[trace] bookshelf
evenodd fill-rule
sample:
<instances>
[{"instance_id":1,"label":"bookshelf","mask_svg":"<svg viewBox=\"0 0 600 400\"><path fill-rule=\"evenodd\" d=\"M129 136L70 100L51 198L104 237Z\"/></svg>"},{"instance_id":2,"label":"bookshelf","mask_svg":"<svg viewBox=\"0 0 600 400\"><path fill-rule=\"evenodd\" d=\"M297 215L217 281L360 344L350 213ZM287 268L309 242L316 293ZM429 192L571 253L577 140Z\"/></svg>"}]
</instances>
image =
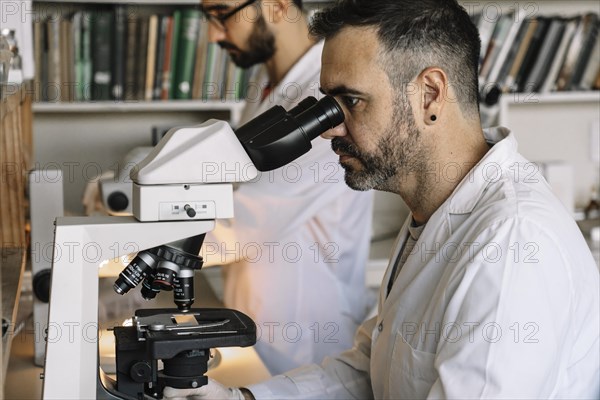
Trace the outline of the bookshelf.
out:
<instances>
[{"instance_id":1,"label":"bookshelf","mask_svg":"<svg viewBox=\"0 0 600 400\"><path fill-rule=\"evenodd\" d=\"M480 84L482 99L482 121L485 126L501 125L509 127L515 134L519 142L519 151L531 161L544 165L560 166L571 179L562 178L554 182L547 176L553 189L568 198L568 208L581 209L589 203L592 189L600 187L600 163L597 155L600 118L600 85L600 42L598 38L600 2L584 0L562 1L547 0L535 1L499 1L460 1L472 15L487 15L487 20L478 19L483 48L480 60ZM495 94L491 88L499 89Z\"/></svg>"},{"instance_id":2,"label":"bookshelf","mask_svg":"<svg viewBox=\"0 0 600 400\"><path fill-rule=\"evenodd\" d=\"M44 170L59 169L63 170L66 213L83 214L82 197L88 181L114 168L133 147L152 145L152 129L163 131L175 126L196 125L210 118L226 120L236 125L243 108L242 94L224 95L227 88L221 83L235 71L233 64L226 64L225 52L214 46L212 57L223 63L224 68L214 67L213 75L204 75L206 82L214 82L215 93L202 93L202 85L194 93L182 98L172 90L165 95L165 86L156 77L163 79L170 72L160 72L157 62L159 55L155 55L152 64L155 69L153 81L138 77L146 75L149 61L138 49L145 46L137 44L142 37L151 38L140 28L143 20L150 32L151 17L155 17L156 43L166 39L159 36L162 19L175 20L175 14L179 13L179 29L173 21L172 35L183 32L190 26L184 24L186 12L191 11L198 26L202 24L197 11L198 1L186 0L165 1L149 0L121 1L117 0L67 1L33 0L34 57L38 64L37 70L51 71L50 59L51 21L72 33L71 39L62 33L55 43L56 53L62 75L55 78L37 76L32 89L48 87L49 95L36 90L36 101L33 106L35 147L34 152L35 167ZM84 58L87 50L87 78L82 84L86 91L76 99L75 88L63 98L65 83L82 82L70 66L65 69L65 64L78 66L76 52L65 52L65 47L75 49L78 41L83 45L78 57ZM184 58L168 50L165 43L163 64L181 60L195 70L195 63L209 53L207 46L199 47L197 37L207 33L196 26L196 37L190 41L193 51ZM104 67L111 77L98 98L94 92L96 65L92 65L91 57L112 59ZM110 20L105 51L101 56L88 53L97 51L99 46L93 41L107 32L98 33L97 21L103 18ZM114 90L116 69L120 75L121 95L116 96ZM134 83L133 95L127 96L126 83ZM174 87L175 73L180 73L172 67L169 78ZM52 83L60 90L52 93ZM46 49L38 44L46 42ZM124 54L119 60L115 54ZM87 27L81 22L88 19ZM136 32L130 39L129 32Z\"/></svg>"},{"instance_id":3,"label":"bookshelf","mask_svg":"<svg viewBox=\"0 0 600 400\"><path fill-rule=\"evenodd\" d=\"M186 100L61 102L37 102L33 104L35 148L34 158L41 168L61 167L66 174L73 164L82 165L91 162L99 164L103 172L115 165L129 149L135 146L149 145L151 128L200 123L209 118L224 119L236 123L244 106L242 101L214 99ZM559 92L541 95L520 93L502 96L501 100L492 110L494 122L502 121L518 132L534 131L535 126L518 115L539 115L534 119L539 120L550 112L568 121L588 121L586 126L598 118L593 106L598 105L598 99L593 93ZM471 13L485 12L493 18L497 13L508 14L516 8L522 10L520 15L526 17L549 15L573 16L591 12L600 13L600 3L594 0L557 1L553 0L525 1L503 0L464 0L460 3ZM181 7L193 8L198 4L198 0L126 0L33 0L34 10L46 7L63 7L67 10L78 10L101 5L125 5L145 15ZM77 213L82 211L81 198L86 176L85 170L71 171L72 179L66 183L66 210ZM581 184L578 178L592 175L587 166L577 164L575 169L580 187L577 191L577 206L585 204L589 187L597 182L592 178L585 178ZM590 143L591 128L582 127L575 140L579 148L588 148ZM317 9L328 4L330 0L305 0L306 8ZM539 152L527 150L527 140L519 137L524 155L531 158L539 158ZM562 135L565 131L549 126L551 134ZM73 155L72 148L82 145L90 148L78 147L77 155ZM583 102L586 108L569 107ZM586 168L582 176L580 168ZM554 149L547 154L555 154Z\"/></svg>"}]
</instances>

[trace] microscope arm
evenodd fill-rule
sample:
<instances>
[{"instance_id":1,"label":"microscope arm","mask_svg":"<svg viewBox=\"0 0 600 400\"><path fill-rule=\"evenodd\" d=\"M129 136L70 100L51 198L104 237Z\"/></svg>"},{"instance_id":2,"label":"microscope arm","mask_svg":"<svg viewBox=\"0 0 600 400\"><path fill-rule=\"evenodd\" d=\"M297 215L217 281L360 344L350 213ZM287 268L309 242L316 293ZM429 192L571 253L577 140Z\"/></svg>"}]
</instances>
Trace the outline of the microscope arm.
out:
<instances>
[{"instance_id":1,"label":"microscope arm","mask_svg":"<svg viewBox=\"0 0 600 400\"><path fill-rule=\"evenodd\" d=\"M185 221L140 223L132 217L67 217L56 219L54 258L52 276L48 331L46 336L47 348L44 372L43 399L91 399L96 398L98 363L97 353L98 325L98 266L101 261L114 258L139 250L182 239L212 230L214 226L214 221Z\"/></svg>"}]
</instances>

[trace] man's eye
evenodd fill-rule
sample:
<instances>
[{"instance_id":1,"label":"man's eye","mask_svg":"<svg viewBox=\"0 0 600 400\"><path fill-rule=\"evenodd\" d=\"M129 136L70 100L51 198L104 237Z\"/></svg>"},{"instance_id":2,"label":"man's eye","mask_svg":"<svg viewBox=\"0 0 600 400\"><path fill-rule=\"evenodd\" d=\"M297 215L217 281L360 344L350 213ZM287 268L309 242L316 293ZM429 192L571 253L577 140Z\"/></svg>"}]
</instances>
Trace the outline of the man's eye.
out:
<instances>
[{"instance_id":1,"label":"man's eye","mask_svg":"<svg viewBox=\"0 0 600 400\"><path fill-rule=\"evenodd\" d=\"M358 98L349 96L343 96L342 99L343 103L349 108L353 108L354 107L358 104L359 100Z\"/></svg>"}]
</instances>

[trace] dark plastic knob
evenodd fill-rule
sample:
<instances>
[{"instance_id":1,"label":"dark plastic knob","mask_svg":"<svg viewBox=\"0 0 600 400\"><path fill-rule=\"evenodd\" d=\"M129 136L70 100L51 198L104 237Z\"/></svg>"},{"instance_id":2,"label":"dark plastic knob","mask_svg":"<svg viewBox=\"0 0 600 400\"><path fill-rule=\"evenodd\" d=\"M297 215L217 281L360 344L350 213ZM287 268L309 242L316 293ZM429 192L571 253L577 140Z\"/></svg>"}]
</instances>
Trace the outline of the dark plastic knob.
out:
<instances>
[{"instance_id":1,"label":"dark plastic knob","mask_svg":"<svg viewBox=\"0 0 600 400\"><path fill-rule=\"evenodd\" d=\"M139 361L132 366L130 370L130 375L133 381L140 383L147 382L151 381L152 373L152 369L149 363L144 361Z\"/></svg>"},{"instance_id":2,"label":"dark plastic knob","mask_svg":"<svg viewBox=\"0 0 600 400\"><path fill-rule=\"evenodd\" d=\"M127 196L122 192L118 191L112 193L108 196L107 201L109 208L114 211L122 211L126 209L129 203Z\"/></svg>"},{"instance_id":3,"label":"dark plastic knob","mask_svg":"<svg viewBox=\"0 0 600 400\"><path fill-rule=\"evenodd\" d=\"M189 217L192 218L193 218L196 216L196 212L195 209L188 204L187 203L184 207L184 209Z\"/></svg>"},{"instance_id":4,"label":"dark plastic knob","mask_svg":"<svg viewBox=\"0 0 600 400\"><path fill-rule=\"evenodd\" d=\"M36 297L41 301L45 303L49 302L50 295L51 277L51 269L48 268L38 271L33 278L32 284L33 286L33 291Z\"/></svg>"}]
</instances>

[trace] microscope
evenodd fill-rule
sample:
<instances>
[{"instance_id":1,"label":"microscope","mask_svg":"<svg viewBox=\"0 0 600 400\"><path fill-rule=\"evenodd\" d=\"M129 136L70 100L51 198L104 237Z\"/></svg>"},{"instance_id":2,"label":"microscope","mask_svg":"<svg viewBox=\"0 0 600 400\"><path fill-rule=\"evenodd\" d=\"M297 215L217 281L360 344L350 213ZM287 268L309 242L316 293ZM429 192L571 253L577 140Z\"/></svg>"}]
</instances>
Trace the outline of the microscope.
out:
<instances>
[{"instance_id":1,"label":"microscope","mask_svg":"<svg viewBox=\"0 0 600 400\"><path fill-rule=\"evenodd\" d=\"M288 111L279 106L273 107L235 131L224 121L210 120L198 126L171 129L150 153L131 171L133 216L65 217L56 219L43 389L43 399L160 399L165 386L180 388L197 388L207 383L206 371L211 348L231 346L252 346L256 341L256 326L249 317L235 310L192 308L194 297L193 276L204 264L199 252L206 233L214 228L216 218L233 218L233 183L250 181L258 176L259 171L269 171L285 165L310 150L312 140L325 131L343 122L344 114L334 98L327 96L319 100L309 97ZM176 308L136 310L131 326L114 327L116 353L116 380L104 373L98 363L98 267L102 261L138 253L120 274L113 289L123 295L141 284L140 294L146 299L151 300L161 291L171 291Z\"/></svg>"}]
</instances>

